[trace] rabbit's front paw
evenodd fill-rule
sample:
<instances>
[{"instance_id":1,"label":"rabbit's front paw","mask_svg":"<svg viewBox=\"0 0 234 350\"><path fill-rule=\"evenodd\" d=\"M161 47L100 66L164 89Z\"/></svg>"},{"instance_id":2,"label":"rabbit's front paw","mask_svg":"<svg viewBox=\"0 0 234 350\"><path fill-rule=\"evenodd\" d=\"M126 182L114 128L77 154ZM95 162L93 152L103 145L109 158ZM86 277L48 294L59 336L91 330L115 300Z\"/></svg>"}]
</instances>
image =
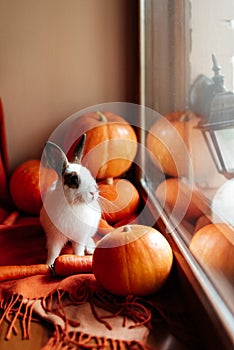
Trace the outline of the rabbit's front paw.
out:
<instances>
[{"instance_id":1,"label":"rabbit's front paw","mask_svg":"<svg viewBox=\"0 0 234 350\"><path fill-rule=\"evenodd\" d=\"M95 243L92 238L89 238L87 242L85 243L72 242L73 249L74 253L75 254L79 256L84 256L82 255L88 254L89 255L94 253L95 245Z\"/></svg>"},{"instance_id":2,"label":"rabbit's front paw","mask_svg":"<svg viewBox=\"0 0 234 350\"><path fill-rule=\"evenodd\" d=\"M85 254L90 255L92 255L94 253L95 247L91 246L93 247L89 246L86 246L85 249Z\"/></svg>"},{"instance_id":3,"label":"rabbit's front paw","mask_svg":"<svg viewBox=\"0 0 234 350\"><path fill-rule=\"evenodd\" d=\"M88 237L90 238L86 241L85 249L85 253L89 255L93 254L95 249L95 245L96 246L94 241L92 237Z\"/></svg>"},{"instance_id":4,"label":"rabbit's front paw","mask_svg":"<svg viewBox=\"0 0 234 350\"><path fill-rule=\"evenodd\" d=\"M82 244L76 242L72 242L73 250L75 255L81 256L85 255L85 246Z\"/></svg>"}]
</instances>

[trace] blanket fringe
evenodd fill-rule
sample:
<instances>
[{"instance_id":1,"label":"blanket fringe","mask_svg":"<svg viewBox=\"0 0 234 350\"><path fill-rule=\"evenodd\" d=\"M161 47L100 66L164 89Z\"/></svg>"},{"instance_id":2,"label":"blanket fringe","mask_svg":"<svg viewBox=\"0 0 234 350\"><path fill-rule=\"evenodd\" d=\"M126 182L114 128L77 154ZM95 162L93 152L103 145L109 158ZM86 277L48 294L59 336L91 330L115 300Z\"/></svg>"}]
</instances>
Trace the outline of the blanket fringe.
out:
<instances>
[{"instance_id":1,"label":"blanket fringe","mask_svg":"<svg viewBox=\"0 0 234 350\"><path fill-rule=\"evenodd\" d=\"M125 325L126 317L130 318L135 324L128 327L131 329L136 327L145 325L149 329L151 329L152 310L152 306L145 300L139 297L133 295L129 295L125 297L117 297L107 292L101 288L97 288L93 297L95 305L102 307L109 311L114 315L110 316L105 316L101 318L96 317L99 321L104 323L103 318L109 318L119 316L123 316L123 328Z\"/></svg>"},{"instance_id":2,"label":"blanket fringe","mask_svg":"<svg viewBox=\"0 0 234 350\"><path fill-rule=\"evenodd\" d=\"M51 337L45 346L40 350L75 350L79 349L82 350L89 349L93 350L97 349L97 350L101 349L120 350L152 350L150 347L140 342L132 340L130 341L114 339L103 337L92 336L92 335L81 332L71 332L67 333L59 327L56 327L53 337Z\"/></svg>"},{"instance_id":3,"label":"blanket fringe","mask_svg":"<svg viewBox=\"0 0 234 350\"><path fill-rule=\"evenodd\" d=\"M152 309L151 305L141 298L133 295L129 295L125 297L118 297L108 292L101 287L93 288L92 284L90 284L89 280L83 280L76 290L73 289L70 293L66 291L59 289L51 293L45 298L42 299L42 304L45 311L52 312L62 318L66 325L79 326L77 321L75 325L73 320L68 319L63 307L70 305L79 305L87 302L89 303L94 317L101 323L105 325L108 330L112 330L110 323L106 320L109 318L113 318L117 316L123 316L123 321L122 326L125 327L126 319L128 317L135 323L129 327L131 329L140 326L145 326L149 329L151 329L151 320L152 316L151 309ZM111 312L111 315L107 316L100 316L95 306L98 306Z\"/></svg>"},{"instance_id":4,"label":"blanket fringe","mask_svg":"<svg viewBox=\"0 0 234 350\"><path fill-rule=\"evenodd\" d=\"M26 304L22 295L15 293L7 300L2 302L1 305L2 314L0 320L0 327L4 319L8 323L8 327L7 332L5 336L5 340L10 340L12 335L13 334L17 335L19 333L16 324L17 319L21 319L22 333L22 339L29 339L30 329L31 322L33 318L32 315L33 311L33 307L35 300L31 302L27 301Z\"/></svg>"}]
</instances>

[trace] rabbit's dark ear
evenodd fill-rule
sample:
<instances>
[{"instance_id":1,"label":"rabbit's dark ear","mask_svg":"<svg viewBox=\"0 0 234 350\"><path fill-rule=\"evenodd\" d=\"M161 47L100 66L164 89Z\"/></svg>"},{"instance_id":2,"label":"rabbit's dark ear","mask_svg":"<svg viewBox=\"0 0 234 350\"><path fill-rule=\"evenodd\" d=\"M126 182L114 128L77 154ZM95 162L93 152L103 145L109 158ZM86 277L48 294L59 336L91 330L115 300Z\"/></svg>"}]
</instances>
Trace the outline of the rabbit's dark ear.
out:
<instances>
[{"instance_id":1,"label":"rabbit's dark ear","mask_svg":"<svg viewBox=\"0 0 234 350\"><path fill-rule=\"evenodd\" d=\"M82 158L84 150L85 143L86 139L86 134L83 134L80 138L78 142L75 147L74 152L73 150L72 161L74 163L81 163Z\"/></svg>"},{"instance_id":2,"label":"rabbit's dark ear","mask_svg":"<svg viewBox=\"0 0 234 350\"><path fill-rule=\"evenodd\" d=\"M65 154L59 146L52 142L48 141L45 146L45 152L47 160L50 166L56 171L59 176L60 177L61 177L64 171L68 166L69 165L68 160Z\"/></svg>"}]
</instances>

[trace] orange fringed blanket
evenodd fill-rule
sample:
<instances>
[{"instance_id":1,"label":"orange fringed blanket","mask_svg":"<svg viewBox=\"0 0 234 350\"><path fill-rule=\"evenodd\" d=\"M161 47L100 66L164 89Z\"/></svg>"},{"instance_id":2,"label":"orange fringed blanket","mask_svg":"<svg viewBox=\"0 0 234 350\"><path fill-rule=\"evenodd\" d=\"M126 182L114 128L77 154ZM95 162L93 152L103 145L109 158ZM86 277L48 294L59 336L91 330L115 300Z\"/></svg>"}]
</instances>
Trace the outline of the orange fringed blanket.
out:
<instances>
[{"instance_id":1,"label":"orange fringed blanket","mask_svg":"<svg viewBox=\"0 0 234 350\"><path fill-rule=\"evenodd\" d=\"M92 349L99 348L146 349L145 340L151 326L151 305L144 300L131 296L120 298L110 294L98 286L93 274L71 276L64 279L59 279L46 275L40 275L8 281L0 283L0 327L2 322L7 321L8 328L4 337L9 340L22 329L22 338L27 340L30 336L31 320L51 322L54 327L54 334L43 350L68 349L76 349L81 348ZM0 225L0 265L27 265L44 263L46 259L46 242L44 233L37 218L24 218L23 223L17 223L10 226ZM17 319L22 323L20 329L16 329Z\"/></svg>"},{"instance_id":2,"label":"orange fringed blanket","mask_svg":"<svg viewBox=\"0 0 234 350\"><path fill-rule=\"evenodd\" d=\"M28 339L30 335L30 326L32 319L37 318L54 324L54 333L42 350L69 349L83 348L90 349L100 348L121 349L147 349L146 340L151 324L151 306L146 300L130 295L126 297L117 297L107 292L100 287L91 273L86 275L77 275L71 276L62 280L57 280L51 277L45 276L35 276L18 280L5 282L0 285L1 314L0 323L4 320L10 320L7 332L5 338L9 340L13 334L17 334L19 331L16 327L16 320L21 319L22 339Z\"/></svg>"}]
</instances>

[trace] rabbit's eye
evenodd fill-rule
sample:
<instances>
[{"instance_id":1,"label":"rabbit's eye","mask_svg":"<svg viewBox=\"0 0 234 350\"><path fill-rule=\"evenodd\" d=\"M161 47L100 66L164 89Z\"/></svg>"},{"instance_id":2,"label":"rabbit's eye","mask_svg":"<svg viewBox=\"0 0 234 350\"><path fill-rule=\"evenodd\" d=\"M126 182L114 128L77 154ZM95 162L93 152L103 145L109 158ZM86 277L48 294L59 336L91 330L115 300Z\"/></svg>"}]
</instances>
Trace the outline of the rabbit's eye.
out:
<instances>
[{"instance_id":1,"label":"rabbit's eye","mask_svg":"<svg viewBox=\"0 0 234 350\"><path fill-rule=\"evenodd\" d=\"M70 188L78 188L80 184L80 179L76 172L70 172L72 173L65 174L64 177L64 185L66 185Z\"/></svg>"}]
</instances>

